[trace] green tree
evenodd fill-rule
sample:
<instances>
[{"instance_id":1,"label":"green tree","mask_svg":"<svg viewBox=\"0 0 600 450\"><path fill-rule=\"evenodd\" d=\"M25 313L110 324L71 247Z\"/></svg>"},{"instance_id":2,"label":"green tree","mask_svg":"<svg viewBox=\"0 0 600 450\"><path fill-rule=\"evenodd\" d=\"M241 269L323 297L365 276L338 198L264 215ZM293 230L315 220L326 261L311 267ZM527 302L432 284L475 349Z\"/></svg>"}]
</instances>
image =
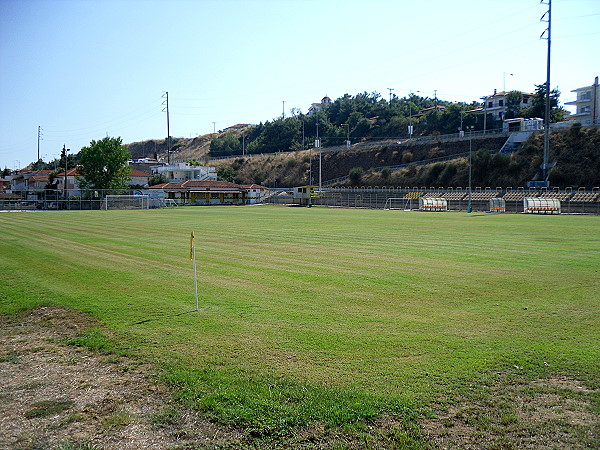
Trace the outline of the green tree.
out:
<instances>
[{"instance_id":1,"label":"green tree","mask_svg":"<svg viewBox=\"0 0 600 450\"><path fill-rule=\"evenodd\" d=\"M154 186L160 184L164 184L169 182L167 176L162 173L158 173L156 174L155 174L149 179L148 184L150 186Z\"/></svg>"},{"instance_id":2,"label":"green tree","mask_svg":"<svg viewBox=\"0 0 600 450\"><path fill-rule=\"evenodd\" d=\"M531 100L531 106L521 111L521 116L529 118L545 118L546 90L546 83L540 85L536 85L536 91ZM564 108L558 106L558 100L561 92L556 88L550 91L550 106L551 110L550 119L550 123L561 121L564 117L565 112Z\"/></svg>"},{"instance_id":3,"label":"green tree","mask_svg":"<svg viewBox=\"0 0 600 450\"><path fill-rule=\"evenodd\" d=\"M232 166L228 165L220 165L217 169L217 178L224 181L235 182L236 176L236 172L234 168Z\"/></svg>"},{"instance_id":4,"label":"green tree","mask_svg":"<svg viewBox=\"0 0 600 450\"><path fill-rule=\"evenodd\" d=\"M216 137L211 140L210 147L210 156L222 156L238 154L242 154L242 146L241 141L238 135L234 131L230 131L226 133Z\"/></svg>"},{"instance_id":5,"label":"green tree","mask_svg":"<svg viewBox=\"0 0 600 450\"><path fill-rule=\"evenodd\" d=\"M523 94L519 91L511 91L506 94L506 105L507 109L505 119L510 119L518 117L519 113L521 109L521 104L523 100Z\"/></svg>"},{"instance_id":6,"label":"green tree","mask_svg":"<svg viewBox=\"0 0 600 450\"><path fill-rule=\"evenodd\" d=\"M117 189L126 188L130 179L129 174L131 170L127 163L131 156L126 146L122 145L122 141L121 137L115 138L108 137L108 136L98 141L92 140L89 146L82 148L79 153L78 180L82 188L87 189Z\"/></svg>"}]
</instances>

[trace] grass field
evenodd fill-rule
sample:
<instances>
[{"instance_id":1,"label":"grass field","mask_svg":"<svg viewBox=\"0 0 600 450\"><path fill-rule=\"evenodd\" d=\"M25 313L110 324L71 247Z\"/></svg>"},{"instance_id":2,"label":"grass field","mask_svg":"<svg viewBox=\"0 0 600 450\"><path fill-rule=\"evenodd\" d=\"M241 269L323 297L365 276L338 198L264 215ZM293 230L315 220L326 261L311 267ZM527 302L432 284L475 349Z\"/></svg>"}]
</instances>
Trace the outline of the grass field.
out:
<instances>
[{"instance_id":1,"label":"grass field","mask_svg":"<svg viewBox=\"0 0 600 450\"><path fill-rule=\"evenodd\" d=\"M181 400L220 422L250 428L261 438L281 435L316 422L358 434L382 417L394 417L400 424L393 441L425 445L417 423L437 408L466 399L495 401L489 391L495 386L558 378L581 381L593 394L587 398L595 415L599 413L600 362L600 217L583 216L548 216L435 213L258 206L131 211L0 213L0 313L11 314L45 303L79 309L100 319L106 330L91 330L80 338L83 343L129 354L155 362L162 379L178 387ZM188 258L190 231L196 234L200 311L195 312L192 265ZM507 416L516 414L508 399L504 409ZM501 419L508 425L519 423L517 418Z\"/></svg>"}]
</instances>

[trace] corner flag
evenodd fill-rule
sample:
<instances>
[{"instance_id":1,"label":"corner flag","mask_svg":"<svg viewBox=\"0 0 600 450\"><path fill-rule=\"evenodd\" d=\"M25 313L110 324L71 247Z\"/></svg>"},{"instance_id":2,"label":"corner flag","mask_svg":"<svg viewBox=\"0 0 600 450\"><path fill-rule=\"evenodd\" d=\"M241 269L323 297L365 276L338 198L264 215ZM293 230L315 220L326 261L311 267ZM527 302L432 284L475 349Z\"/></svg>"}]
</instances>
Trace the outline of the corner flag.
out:
<instances>
[{"instance_id":1,"label":"corner flag","mask_svg":"<svg viewBox=\"0 0 600 450\"><path fill-rule=\"evenodd\" d=\"M192 230L190 238L190 255L189 257L191 262L193 260L194 252L194 242L195 236L194 238L194 233Z\"/></svg>"}]
</instances>

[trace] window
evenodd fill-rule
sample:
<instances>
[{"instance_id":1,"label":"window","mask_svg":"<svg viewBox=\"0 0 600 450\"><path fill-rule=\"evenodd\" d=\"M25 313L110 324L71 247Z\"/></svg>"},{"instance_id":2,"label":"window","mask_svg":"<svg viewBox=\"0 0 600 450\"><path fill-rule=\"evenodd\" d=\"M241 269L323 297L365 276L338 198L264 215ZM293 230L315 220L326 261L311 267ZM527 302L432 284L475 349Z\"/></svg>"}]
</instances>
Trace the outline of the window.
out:
<instances>
[{"instance_id":1,"label":"window","mask_svg":"<svg viewBox=\"0 0 600 450\"><path fill-rule=\"evenodd\" d=\"M493 101L489 101L491 102L488 102L488 108L492 108L493 106Z\"/></svg>"},{"instance_id":2,"label":"window","mask_svg":"<svg viewBox=\"0 0 600 450\"><path fill-rule=\"evenodd\" d=\"M583 101L587 101L591 100L591 91L588 91L581 93L581 97L580 100Z\"/></svg>"},{"instance_id":3,"label":"window","mask_svg":"<svg viewBox=\"0 0 600 450\"><path fill-rule=\"evenodd\" d=\"M580 111L581 114L590 114L591 112L591 106L589 105L585 106L583 106Z\"/></svg>"},{"instance_id":4,"label":"window","mask_svg":"<svg viewBox=\"0 0 600 450\"><path fill-rule=\"evenodd\" d=\"M502 107L504 106L504 100L502 99L500 100L499 101L499 106Z\"/></svg>"},{"instance_id":5,"label":"window","mask_svg":"<svg viewBox=\"0 0 600 450\"><path fill-rule=\"evenodd\" d=\"M525 97L523 99L523 104L528 104L528 99L529 98Z\"/></svg>"}]
</instances>

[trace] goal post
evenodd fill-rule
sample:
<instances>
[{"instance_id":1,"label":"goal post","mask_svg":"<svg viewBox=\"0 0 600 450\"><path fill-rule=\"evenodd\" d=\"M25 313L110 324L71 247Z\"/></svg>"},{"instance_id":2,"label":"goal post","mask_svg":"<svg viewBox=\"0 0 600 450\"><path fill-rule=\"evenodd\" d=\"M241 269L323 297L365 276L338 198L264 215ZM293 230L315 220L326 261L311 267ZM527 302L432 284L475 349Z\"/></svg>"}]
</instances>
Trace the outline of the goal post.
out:
<instances>
[{"instance_id":1,"label":"goal post","mask_svg":"<svg viewBox=\"0 0 600 450\"><path fill-rule=\"evenodd\" d=\"M384 206L384 210L401 210L408 211L412 210L412 200L414 199L402 197L391 197L387 198Z\"/></svg>"},{"instance_id":2,"label":"goal post","mask_svg":"<svg viewBox=\"0 0 600 450\"><path fill-rule=\"evenodd\" d=\"M117 209L149 209L150 205L150 199L149 195L107 195L104 199L102 203L102 210Z\"/></svg>"}]
</instances>

